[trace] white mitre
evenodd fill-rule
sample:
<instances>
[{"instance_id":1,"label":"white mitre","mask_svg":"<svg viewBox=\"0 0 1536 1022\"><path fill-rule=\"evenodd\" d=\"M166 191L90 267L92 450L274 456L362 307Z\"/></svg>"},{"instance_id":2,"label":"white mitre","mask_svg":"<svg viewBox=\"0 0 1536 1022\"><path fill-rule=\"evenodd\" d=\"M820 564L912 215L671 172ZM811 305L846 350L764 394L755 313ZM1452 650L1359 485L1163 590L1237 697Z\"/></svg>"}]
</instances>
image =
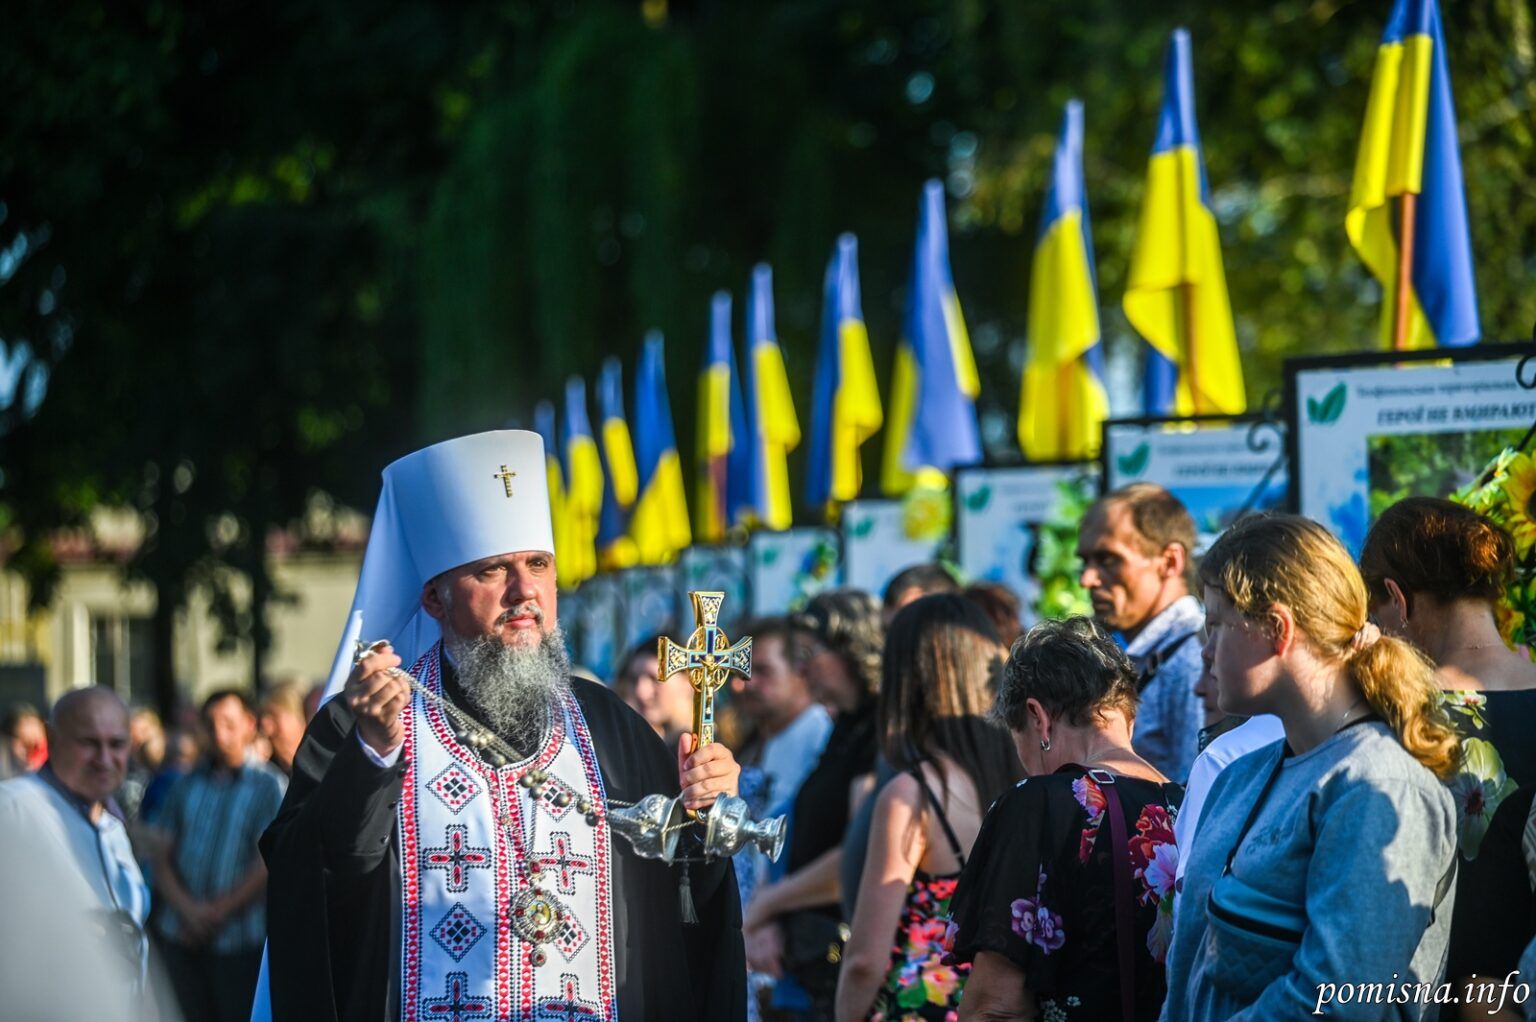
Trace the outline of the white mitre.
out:
<instances>
[{"instance_id":1,"label":"white mitre","mask_svg":"<svg viewBox=\"0 0 1536 1022\"><path fill-rule=\"evenodd\" d=\"M523 551L555 551L543 439L536 432L508 430L475 434L439 443L407 455L387 466L347 627L328 678L326 699L340 691L352 667L357 641L388 640L408 668L441 637L440 626L420 605L423 584L443 571L488 557Z\"/></svg>"}]
</instances>

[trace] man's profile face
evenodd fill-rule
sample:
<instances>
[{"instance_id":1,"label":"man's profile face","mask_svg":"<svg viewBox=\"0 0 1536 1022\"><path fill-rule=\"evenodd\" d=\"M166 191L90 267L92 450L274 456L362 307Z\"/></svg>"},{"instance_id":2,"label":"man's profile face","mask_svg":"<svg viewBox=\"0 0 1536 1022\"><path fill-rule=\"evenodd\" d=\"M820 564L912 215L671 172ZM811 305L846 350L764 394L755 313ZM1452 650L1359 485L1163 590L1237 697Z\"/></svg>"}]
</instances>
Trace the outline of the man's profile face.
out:
<instances>
[{"instance_id":1,"label":"man's profile face","mask_svg":"<svg viewBox=\"0 0 1536 1022\"><path fill-rule=\"evenodd\" d=\"M1079 581L1088 592L1096 619L1111 629L1122 631L1143 626L1157 609L1167 587L1177 574L1165 553L1148 553L1148 541L1137 532L1129 509L1122 504L1113 503L1093 509L1084 519L1080 529L1078 554L1084 564Z\"/></svg>"},{"instance_id":2,"label":"man's profile face","mask_svg":"<svg viewBox=\"0 0 1536 1022\"><path fill-rule=\"evenodd\" d=\"M755 720L779 723L808 702L808 683L803 674L788 660L783 635L771 634L763 636L754 646L752 674L744 680L740 693L743 710Z\"/></svg>"},{"instance_id":3,"label":"man's profile face","mask_svg":"<svg viewBox=\"0 0 1536 1022\"><path fill-rule=\"evenodd\" d=\"M495 635L508 645L534 649L556 624L556 575L553 555L539 550L488 557L447 571L424 586L422 602L427 612L464 641Z\"/></svg>"},{"instance_id":4,"label":"man's profile face","mask_svg":"<svg viewBox=\"0 0 1536 1022\"><path fill-rule=\"evenodd\" d=\"M129 758L128 716L124 707L113 699L102 698L89 700L72 708L68 716L58 722L50 748L50 762L55 773L69 791L91 803L105 802L124 780Z\"/></svg>"}]
</instances>

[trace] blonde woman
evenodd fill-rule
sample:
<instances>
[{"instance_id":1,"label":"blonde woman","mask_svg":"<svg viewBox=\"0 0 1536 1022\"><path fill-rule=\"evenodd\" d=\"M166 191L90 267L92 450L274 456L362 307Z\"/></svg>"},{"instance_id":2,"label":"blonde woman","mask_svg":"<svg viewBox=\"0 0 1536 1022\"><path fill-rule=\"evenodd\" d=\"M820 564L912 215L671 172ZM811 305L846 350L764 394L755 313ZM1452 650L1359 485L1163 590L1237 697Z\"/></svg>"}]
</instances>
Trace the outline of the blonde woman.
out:
<instances>
[{"instance_id":1,"label":"blonde woman","mask_svg":"<svg viewBox=\"0 0 1536 1022\"><path fill-rule=\"evenodd\" d=\"M1194 836L1168 971L1167 1020L1307 1018L1317 1012L1346 1018L1419 1019L1435 1009L1415 986L1440 982L1450 923L1457 833L1454 803L1441 782L1458 768L1460 744L1440 706L1433 667L1407 643L1381 634L1367 619L1367 590L1343 545L1316 523L1293 515L1272 515L1241 520L1214 544L1200 567L1215 678L1223 711L1240 714L1274 713L1284 725L1285 740L1242 757L1224 771L1212 789L1209 809Z\"/></svg>"}]
</instances>

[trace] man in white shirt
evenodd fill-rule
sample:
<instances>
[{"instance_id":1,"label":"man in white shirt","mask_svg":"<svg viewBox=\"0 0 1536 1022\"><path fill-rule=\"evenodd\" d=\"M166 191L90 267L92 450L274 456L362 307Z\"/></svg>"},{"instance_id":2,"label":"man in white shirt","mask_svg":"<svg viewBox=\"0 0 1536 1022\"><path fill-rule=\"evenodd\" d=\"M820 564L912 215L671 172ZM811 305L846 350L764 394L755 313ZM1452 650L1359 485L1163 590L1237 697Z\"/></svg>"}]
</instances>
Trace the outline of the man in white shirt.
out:
<instances>
[{"instance_id":1,"label":"man in white shirt","mask_svg":"<svg viewBox=\"0 0 1536 1022\"><path fill-rule=\"evenodd\" d=\"M772 815L784 811L815 764L833 727L828 711L814 699L798 657L792 647L793 629L785 618L772 618L753 624L754 662L752 675L737 682L734 688L742 709L757 729L749 747L743 752L743 760L761 769L766 785L760 797L762 812Z\"/></svg>"},{"instance_id":2,"label":"man in white shirt","mask_svg":"<svg viewBox=\"0 0 1536 1022\"><path fill-rule=\"evenodd\" d=\"M54 705L49 725L49 759L39 772L0 783L0 902L8 906L0 926L0 981L8 1017L43 1020L137 1018L141 1009L147 949L143 926L149 910L149 892L133 854L125 827L110 794L123 782L129 757L128 712L120 698L108 688L84 688L67 693Z\"/></svg>"}]
</instances>

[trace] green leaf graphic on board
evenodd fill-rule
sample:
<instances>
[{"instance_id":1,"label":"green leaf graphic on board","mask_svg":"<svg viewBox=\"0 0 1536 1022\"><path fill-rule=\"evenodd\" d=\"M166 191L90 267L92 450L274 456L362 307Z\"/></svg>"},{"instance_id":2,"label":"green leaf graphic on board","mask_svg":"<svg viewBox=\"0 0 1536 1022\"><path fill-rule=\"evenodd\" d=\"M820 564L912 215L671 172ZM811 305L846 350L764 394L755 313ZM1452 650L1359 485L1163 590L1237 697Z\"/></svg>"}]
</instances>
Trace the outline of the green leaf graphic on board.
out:
<instances>
[{"instance_id":1,"label":"green leaf graphic on board","mask_svg":"<svg viewBox=\"0 0 1536 1022\"><path fill-rule=\"evenodd\" d=\"M1344 410L1347 394L1347 385L1341 381L1325 395L1321 401L1309 397L1306 404L1308 420L1317 424L1330 424L1338 420Z\"/></svg>"},{"instance_id":2,"label":"green leaf graphic on board","mask_svg":"<svg viewBox=\"0 0 1536 1022\"><path fill-rule=\"evenodd\" d=\"M979 487L965 498L966 507L972 511L981 511L989 504L992 494L992 489L988 484Z\"/></svg>"},{"instance_id":3,"label":"green leaf graphic on board","mask_svg":"<svg viewBox=\"0 0 1536 1022\"><path fill-rule=\"evenodd\" d=\"M1133 477L1137 476L1144 472L1150 459L1150 449L1148 444L1144 442L1127 455L1118 456L1116 460L1118 469L1123 475Z\"/></svg>"},{"instance_id":4,"label":"green leaf graphic on board","mask_svg":"<svg viewBox=\"0 0 1536 1022\"><path fill-rule=\"evenodd\" d=\"M780 552L780 548L771 546L763 548L760 552L760 558L761 564L765 567L773 565L778 559Z\"/></svg>"},{"instance_id":5,"label":"green leaf graphic on board","mask_svg":"<svg viewBox=\"0 0 1536 1022\"><path fill-rule=\"evenodd\" d=\"M874 524L874 518L865 518L852 521L849 525L849 531L850 535L856 538L863 538L869 535L873 528Z\"/></svg>"}]
</instances>

